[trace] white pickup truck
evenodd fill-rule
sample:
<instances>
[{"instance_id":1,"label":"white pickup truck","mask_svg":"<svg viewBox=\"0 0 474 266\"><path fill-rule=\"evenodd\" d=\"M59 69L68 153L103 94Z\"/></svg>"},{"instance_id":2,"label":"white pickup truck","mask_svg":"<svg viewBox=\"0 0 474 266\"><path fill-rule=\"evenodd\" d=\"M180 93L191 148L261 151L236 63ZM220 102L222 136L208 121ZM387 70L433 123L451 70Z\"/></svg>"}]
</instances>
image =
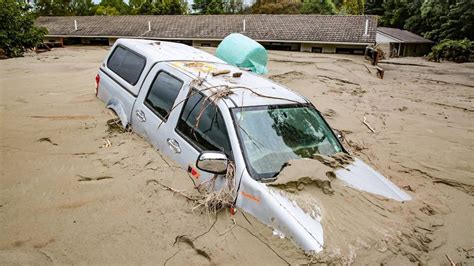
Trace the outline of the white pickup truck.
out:
<instances>
[{"instance_id":1,"label":"white pickup truck","mask_svg":"<svg viewBox=\"0 0 474 266\"><path fill-rule=\"evenodd\" d=\"M325 155L346 152L336 136L316 108L304 97L268 79L231 65L208 53L182 44L149 40L118 39L104 61L96 78L96 95L111 109L115 111L124 127L130 127L163 153L191 172L198 182L204 182L217 174L222 175L226 171L229 161L235 165L235 207L252 215L264 223L289 237L306 251L322 251L324 244L324 236L321 222L305 212L281 194L268 187L264 182L275 177L287 161L310 156L316 153ZM351 187L400 201L411 200L410 196L360 160L356 158L353 163L334 173Z\"/></svg>"}]
</instances>

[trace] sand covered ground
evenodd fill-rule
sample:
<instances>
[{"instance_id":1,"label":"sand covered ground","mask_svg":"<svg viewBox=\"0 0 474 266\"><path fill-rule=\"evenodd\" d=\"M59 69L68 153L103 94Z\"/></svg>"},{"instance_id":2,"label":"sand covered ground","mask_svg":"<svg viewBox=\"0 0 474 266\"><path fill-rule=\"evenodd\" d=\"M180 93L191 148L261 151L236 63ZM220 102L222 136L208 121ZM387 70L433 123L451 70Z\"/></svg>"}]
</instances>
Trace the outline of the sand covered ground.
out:
<instances>
[{"instance_id":1,"label":"sand covered ground","mask_svg":"<svg viewBox=\"0 0 474 266\"><path fill-rule=\"evenodd\" d=\"M85 47L75 46L26 57L0 61L0 263L48 263L67 264L71 263L184 264L251 264L280 265L312 262L414 264L450 265L448 257L457 263L473 264L474 248L473 220L474 216L474 133L474 64L434 63L412 58L391 59L389 64L381 64L386 70L384 80L377 78L373 69L359 56L315 54L271 51L268 77L301 93L311 100L324 115L332 127L344 133L346 147L411 195L415 200L405 203L397 203L350 189L337 182L332 183L332 195L310 186L299 193L288 193L297 200L315 199L322 208L327 250L315 257L307 257L286 239L281 239L268 228L250 216L239 212L233 217L224 211L215 217L193 207L184 198L162 189L154 179L179 190L193 191L192 183L186 173L133 133L109 132L106 122L113 117L94 95L94 77L109 47ZM364 117L375 133L363 124Z\"/></svg>"}]
</instances>

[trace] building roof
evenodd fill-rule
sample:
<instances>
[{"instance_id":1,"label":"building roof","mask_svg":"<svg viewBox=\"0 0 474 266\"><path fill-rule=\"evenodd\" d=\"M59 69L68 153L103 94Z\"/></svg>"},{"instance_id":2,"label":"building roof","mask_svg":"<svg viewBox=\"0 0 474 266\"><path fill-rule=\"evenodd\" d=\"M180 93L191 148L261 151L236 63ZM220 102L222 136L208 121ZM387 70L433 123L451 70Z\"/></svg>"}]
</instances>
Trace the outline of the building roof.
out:
<instances>
[{"instance_id":1,"label":"building roof","mask_svg":"<svg viewBox=\"0 0 474 266\"><path fill-rule=\"evenodd\" d=\"M239 32L259 41L307 42L350 43L375 43L377 16L336 16L314 15L265 15L254 14L250 15L179 15L157 16L77 16L55 17L38 17L37 25L48 28L48 36L101 37L132 37L168 40L185 40L189 39L208 40L221 40L231 33ZM75 30L74 20L77 21L77 30ZM367 22L367 35L365 33ZM149 22L151 30L149 32Z\"/></svg>"},{"instance_id":2,"label":"building roof","mask_svg":"<svg viewBox=\"0 0 474 266\"><path fill-rule=\"evenodd\" d=\"M382 27L378 27L377 29L377 33L380 33L392 38L399 42L404 43L433 43L433 42L409 31L396 28Z\"/></svg>"}]
</instances>

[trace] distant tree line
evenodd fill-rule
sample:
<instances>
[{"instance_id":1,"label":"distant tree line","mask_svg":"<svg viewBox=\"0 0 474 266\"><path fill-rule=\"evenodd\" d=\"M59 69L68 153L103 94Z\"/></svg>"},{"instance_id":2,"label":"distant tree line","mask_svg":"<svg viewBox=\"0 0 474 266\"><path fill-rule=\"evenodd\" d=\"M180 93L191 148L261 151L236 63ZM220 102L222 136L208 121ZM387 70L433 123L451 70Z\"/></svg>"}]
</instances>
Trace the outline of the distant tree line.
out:
<instances>
[{"instance_id":1,"label":"distant tree line","mask_svg":"<svg viewBox=\"0 0 474 266\"><path fill-rule=\"evenodd\" d=\"M160 15L183 14L187 14L187 2L184 0L129 0L128 4L121 0L101 0L100 4L96 4L91 0L36 0L34 5L35 11L39 16L68 16L72 15L79 16L102 15L110 16L119 15Z\"/></svg>"},{"instance_id":2,"label":"distant tree line","mask_svg":"<svg viewBox=\"0 0 474 266\"><path fill-rule=\"evenodd\" d=\"M65 16L74 15L78 16L101 15L113 16L114 15L179 15L191 13L204 14L229 14L244 13L244 8L243 0L194 0L193 4L189 6L187 0L129 0L128 4L121 0L101 0L99 4L95 4L92 0L36 0L34 5L37 15L42 16Z\"/></svg>"},{"instance_id":3,"label":"distant tree line","mask_svg":"<svg viewBox=\"0 0 474 266\"><path fill-rule=\"evenodd\" d=\"M249 9L250 13L265 14L312 14L333 15L337 14L342 15L359 15L364 14L366 0L292 0L256 0L254 4Z\"/></svg>"},{"instance_id":4,"label":"distant tree line","mask_svg":"<svg viewBox=\"0 0 474 266\"><path fill-rule=\"evenodd\" d=\"M366 0L257 0L250 6L245 6L243 0L194 0L190 6L187 0L129 0L128 5L122 0L101 0L100 4L96 4L91 0L35 0L34 6L37 14L41 16L62 16L75 15L79 16L92 15L156 15L179 14L195 13L196 14L232 14L245 13L268 14L323 14L327 15L340 14L354 14L352 15L364 14Z\"/></svg>"}]
</instances>

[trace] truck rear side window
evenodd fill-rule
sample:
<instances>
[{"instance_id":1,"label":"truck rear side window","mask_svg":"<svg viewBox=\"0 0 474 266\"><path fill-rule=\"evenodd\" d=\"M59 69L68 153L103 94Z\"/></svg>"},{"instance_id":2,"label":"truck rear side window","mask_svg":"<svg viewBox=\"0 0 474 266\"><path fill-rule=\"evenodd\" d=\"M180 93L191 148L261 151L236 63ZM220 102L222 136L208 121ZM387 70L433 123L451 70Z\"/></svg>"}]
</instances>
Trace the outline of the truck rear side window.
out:
<instances>
[{"instance_id":1,"label":"truck rear side window","mask_svg":"<svg viewBox=\"0 0 474 266\"><path fill-rule=\"evenodd\" d=\"M109 58L106 66L127 82L132 85L136 85L145 66L146 62L145 58L142 57L129 50L126 49L120 46L117 46L114 51Z\"/></svg>"},{"instance_id":2,"label":"truck rear side window","mask_svg":"<svg viewBox=\"0 0 474 266\"><path fill-rule=\"evenodd\" d=\"M230 157L231 155L231 148L228 134L223 117L217 106L207 99L201 94L193 90L190 97L187 99L176 128L179 133L191 142L191 144L201 150L221 151Z\"/></svg>"},{"instance_id":3,"label":"truck rear side window","mask_svg":"<svg viewBox=\"0 0 474 266\"><path fill-rule=\"evenodd\" d=\"M156 114L166 121L167 117L171 110L176 99L183 84L182 81L169 74L165 72L160 71L153 82L147 95L144 104L149 108Z\"/></svg>"}]
</instances>

